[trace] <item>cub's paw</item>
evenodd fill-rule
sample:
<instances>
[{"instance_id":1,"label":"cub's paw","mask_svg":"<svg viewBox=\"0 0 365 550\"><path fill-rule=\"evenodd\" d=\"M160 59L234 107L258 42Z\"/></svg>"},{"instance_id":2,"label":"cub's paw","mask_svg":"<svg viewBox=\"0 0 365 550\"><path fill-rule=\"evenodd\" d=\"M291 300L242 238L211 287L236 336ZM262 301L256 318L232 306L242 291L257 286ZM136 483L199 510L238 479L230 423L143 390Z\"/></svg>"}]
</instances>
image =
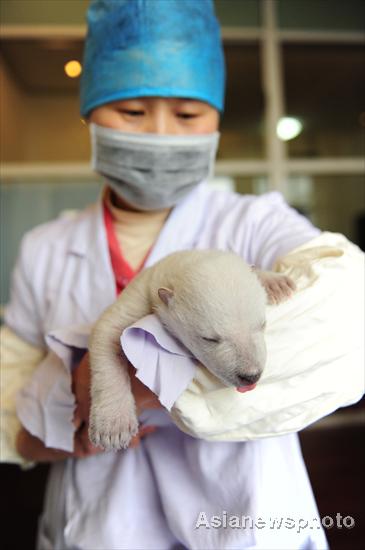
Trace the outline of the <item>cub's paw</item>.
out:
<instances>
[{"instance_id":1,"label":"cub's paw","mask_svg":"<svg viewBox=\"0 0 365 550\"><path fill-rule=\"evenodd\" d=\"M112 415L106 415L100 414L100 409L91 411L89 427L89 438L94 445L101 447L107 451L113 450L116 451L128 447L131 440L138 432L138 420L134 407L127 408L125 405L116 412L114 411Z\"/></svg>"},{"instance_id":2,"label":"cub's paw","mask_svg":"<svg viewBox=\"0 0 365 550\"><path fill-rule=\"evenodd\" d=\"M264 287L266 291L268 299L268 304L277 304L282 302L290 298L296 289L294 281L287 276L271 272L262 272L258 271L257 274L259 278L261 283Z\"/></svg>"}]
</instances>

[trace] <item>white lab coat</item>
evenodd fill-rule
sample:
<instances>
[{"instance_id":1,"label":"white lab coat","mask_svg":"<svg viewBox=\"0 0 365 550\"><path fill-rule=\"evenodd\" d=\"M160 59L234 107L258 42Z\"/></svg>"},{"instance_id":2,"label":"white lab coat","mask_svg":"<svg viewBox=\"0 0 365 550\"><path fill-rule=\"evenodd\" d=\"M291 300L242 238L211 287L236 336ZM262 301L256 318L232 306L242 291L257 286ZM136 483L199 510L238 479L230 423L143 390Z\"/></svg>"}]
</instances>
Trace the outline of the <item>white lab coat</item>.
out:
<instances>
[{"instance_id":1,"label":"white lab coat","mask_svg":"<svg viewBox=\"0 0 365 550\"><path fill-rule=\"evenodd\" d=\"M145 438L138 448L116 453L106 453L81 460L71 460L52 466L39 533L39 549L143 549L167 550L179 545L194 549L293 548L327 548L296 434L244 443L210 443L192 438L176 429L164 411L153 411L149 422L162 425L155 433ZM72 324L92 323L115 298L115 285L108 250L101 205L97 203L74 218L62 218L35 229L24 237L13 279L11 299L5 315L6 323L24 339L39 346L44 346L46 333ZM243 196L216 190L203 183L171 212L146 262L146 267L175 250L198 248L218 248L235 252L251 263L268 270L278 257L316 236L320 232L288 205L277 191L258 197L249 195ZM249 516L256 526L245 528L195 526L201 512L208 521L213 516ZM272 526L275 519L282 522L280 527Z\"/></svg>"}]
</instances>

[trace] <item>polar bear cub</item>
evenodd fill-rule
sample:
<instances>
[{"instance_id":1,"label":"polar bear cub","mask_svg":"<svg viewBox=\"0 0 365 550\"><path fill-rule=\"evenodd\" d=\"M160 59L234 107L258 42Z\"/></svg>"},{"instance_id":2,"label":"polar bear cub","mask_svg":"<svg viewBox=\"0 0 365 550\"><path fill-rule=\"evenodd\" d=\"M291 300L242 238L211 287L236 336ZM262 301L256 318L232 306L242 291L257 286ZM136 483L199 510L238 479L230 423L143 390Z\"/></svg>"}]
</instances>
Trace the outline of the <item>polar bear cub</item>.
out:
<instances>
[{"instance_id":1,"label":"polar bear cub","mask_svg":"<svg viewBox=\"0 0 365 550\"><path fill-rule=\"evenodd\" d=\"M181 342L200 362L226 385L241 389L255 384L262 374L266 359L266 349L264 337L266 303L278 302L289 297L294 289L294 284L288 277L269 272L262 272L250 266L235 254L216 250L192 250L173 253L140 273L126 288L115 302L102 315L95 325L90 338L91 394L91 406L89 436L93 443L107 450L125 448L138 430L138 420L128 372L128 363L121 349L120 338L123 330L146 315L154 312L168 331Z\"/></svg>"}]
</instances>

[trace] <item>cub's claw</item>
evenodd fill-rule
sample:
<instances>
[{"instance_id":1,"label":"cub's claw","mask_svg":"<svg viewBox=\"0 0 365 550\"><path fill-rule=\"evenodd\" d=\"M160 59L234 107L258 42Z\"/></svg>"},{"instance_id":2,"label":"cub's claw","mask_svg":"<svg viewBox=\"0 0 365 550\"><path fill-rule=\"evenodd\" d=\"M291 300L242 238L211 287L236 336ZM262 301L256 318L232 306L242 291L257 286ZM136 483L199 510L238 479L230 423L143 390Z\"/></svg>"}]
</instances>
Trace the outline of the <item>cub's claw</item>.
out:
<instances>
[{"instance_id":1,"label":"cub's claw","mask_svg":"<svg viewBox=\"0 0 365 550\"><path fill-rule=\"evenodd\" d=\"M101 447L107 451L124 449L128 447L131 440L138 432L138 420L134 410L121 410L120 413L111 417L100 414L100 411L91 411L89 430L89 438L94 445Z\"/></svg>"},{"instance_id":2,"label":"cub's claw","mask_svg":"<svg viewBox=\"0 0 365 550\"><path fill-rule=\"evenodd\" d=\"M266 272L255 270L258 276L261 283L264 287L266 291L268 299L268 304L277 304L290 298L296 289L294 281L287 276L276 273L270 272Z\"/></svg>"},{"instance_id":3,"label":"cub's claw","mask_svg":"<svg viewBox=\"0 0 365 550\"><path fill-rule=\"evenodd\" d=\"M294 282L286 276L280 276L280 278L276 278L269 281L267 288L267 292L270 304L276 303L277 304L288 299L292 295L295 288Z\"/></svg>"}]
</instances>

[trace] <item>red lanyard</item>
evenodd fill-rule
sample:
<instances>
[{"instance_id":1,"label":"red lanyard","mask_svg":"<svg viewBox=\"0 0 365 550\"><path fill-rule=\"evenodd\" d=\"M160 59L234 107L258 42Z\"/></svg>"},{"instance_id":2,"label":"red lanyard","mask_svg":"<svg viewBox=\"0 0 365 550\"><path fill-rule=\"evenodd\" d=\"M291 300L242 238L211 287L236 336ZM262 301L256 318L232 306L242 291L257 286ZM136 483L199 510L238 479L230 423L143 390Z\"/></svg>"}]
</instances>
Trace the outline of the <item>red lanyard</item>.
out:
<instances>
[{"instance_id":1,"label":"red lanyard","mask_svg":"<svg viewBox=\"0 0 365 550\"><path fill-rule=\"evenodd\" d=\"M150 251L148 251L142 263L138 269L134 270L128 263L123 256L116 234L114 227L112 215L104 201L103 208L104 218L110 257L116 285L117 296L137 274L142 268Z\"/></svg>"}]
</instances>

